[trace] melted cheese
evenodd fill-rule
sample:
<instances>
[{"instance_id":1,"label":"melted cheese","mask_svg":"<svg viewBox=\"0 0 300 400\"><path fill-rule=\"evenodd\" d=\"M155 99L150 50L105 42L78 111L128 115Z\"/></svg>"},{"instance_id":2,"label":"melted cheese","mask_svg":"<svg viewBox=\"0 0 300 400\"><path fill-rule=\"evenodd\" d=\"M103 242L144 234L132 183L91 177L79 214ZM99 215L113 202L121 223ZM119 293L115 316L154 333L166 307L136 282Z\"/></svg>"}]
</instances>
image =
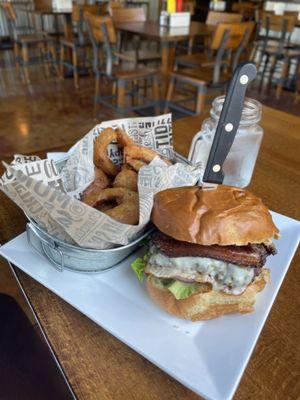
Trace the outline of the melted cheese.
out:
<instances>
[{"instance_id":1,"label":"melted cheese","mask_svg":"<svg viewBox=\"0 0 300 400\"><path fill-rule=\"evenodd\" d=\"M168 257L162 253L154 251L150 257L145 271L159 278L171 278L201 282L207 282L212 284L214 290L218 290L237 295L242 293L253 279L254 277L254 272L253 268L240 266L219 260L202 257L176 257L172 258Z\"/></svg>"}]
</instances>

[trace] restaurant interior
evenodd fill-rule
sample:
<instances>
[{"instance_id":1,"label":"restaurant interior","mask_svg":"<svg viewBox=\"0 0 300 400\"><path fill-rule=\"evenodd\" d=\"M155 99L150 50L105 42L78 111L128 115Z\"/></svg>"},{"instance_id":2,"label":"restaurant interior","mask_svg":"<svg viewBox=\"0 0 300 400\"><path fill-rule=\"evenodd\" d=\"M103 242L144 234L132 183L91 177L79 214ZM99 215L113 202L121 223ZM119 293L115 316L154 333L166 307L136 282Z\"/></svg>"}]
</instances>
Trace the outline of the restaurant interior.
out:
<instances>
[{"instance_id":1,"label":"restaurant interior","mask_svg":"<svg viewBox=\"0 0 300 400\"><path fill-rule=\"evenodd\" d=\"M14 166L47 158L57 160L90 132L102 131L101 127L132 126L148 129L158 123L156 141L170 141L178 158L191 166L210 162L210 150L215 132L238 132L231 150L236 164L226 165L224 181L210 181L250 189L271 210L289 217L289 221L300 220L299 136L300 132L300 0L294 0L118 0L0 0L0 149L1 171L0 188L5 186L8 175L16 177ZM197 366L186 372L185 364L180 365L175 354L159 357L168 347L168 338L155 327L162 315L155 316L151 329L155 337L145 336L148 345L127 338L124 332L135 331L136 337L143 337L147 329L147 309L131 309L126 316L127 300L122 301L119 289L109 305L105 294L111 284L103 272L105 287L102 304L100 292L97 304L90 293L93 283L83 283L87 274L73 273L82 284L77 290L65 275L63 255L53 270L59 276L47 284L48 272L38 271L37 263L31 261L32 273L21 267L0 249L0 400L58 400L62 399L105 400L142 399L146 400L247 399L299 399L300 383L299 253L293 260L283 283L284 272L268 303L257 304L258 313L262 308L261 323L247 344L241 342L231 345L237 354L249 349L243 360L245 366L235 369L233 360L221 350L220 357L203 356L203 367L210 377L192 379ZM30 207L25 209L16 200L17 194L0 189L0 247L26 231L30 243ZM184 333L182 349L187 336L204 334L210 325L199 325L198 329L178 323L175 318L169 321L179 346L180 329ZM94 308L109 307L118 302L117 310L99 320L93 316ZM130 323L134 312L143 314L143 323ZM282 286L259 338L258 337L282 282ZM216 370L218 362L224 363L223 379ZM110 318L123 321L118 332ZM212 166L215 174L221 169L223 163ZM139 155L136 161L146 165L147 151L142 162ZM21 258L17 247L10 253ZM300 235L295 225L293 240ZM223 316L215 326L221 330ZM287 244L282 251L292 255ZM143 137L139 143L149 147ZM59 281L66 284L60 292ZM29 177L38 171L32 167ZM91 152L82 145L81 152ZM239 325L232 320L234 331ZM229 327L223 335L231 335ZM49 246L42 237L42 246Z\"/></svg>"}]
</instances>

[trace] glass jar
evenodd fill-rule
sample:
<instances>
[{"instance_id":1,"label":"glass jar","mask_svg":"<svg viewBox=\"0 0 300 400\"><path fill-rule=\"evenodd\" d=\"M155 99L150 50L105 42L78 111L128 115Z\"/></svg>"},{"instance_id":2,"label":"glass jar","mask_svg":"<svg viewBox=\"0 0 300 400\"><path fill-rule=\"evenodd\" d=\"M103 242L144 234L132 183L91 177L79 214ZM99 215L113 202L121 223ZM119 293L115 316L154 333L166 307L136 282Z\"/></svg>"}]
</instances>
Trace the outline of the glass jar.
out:
<instances>
[{"instance_id":1,"label":"glass jar","mask_svg":"<svg viewBox=\"0 0 300 400\"><path fill-rule=\"evenodd\" d=\"M231 148L223 166L224 178L224 184L242 187L249 186L263 136L263 128L258 124L261 119L261 105L258 101L249 98L245 98L242 114L238 130ZM197 140L195 144L195 149L190 149L189 159L192 163L201 162L206 165L214 136L225 98L225 96L220 96L214 99L210 113L210 118L204 120Z\"/></svg>"}]
</instances>

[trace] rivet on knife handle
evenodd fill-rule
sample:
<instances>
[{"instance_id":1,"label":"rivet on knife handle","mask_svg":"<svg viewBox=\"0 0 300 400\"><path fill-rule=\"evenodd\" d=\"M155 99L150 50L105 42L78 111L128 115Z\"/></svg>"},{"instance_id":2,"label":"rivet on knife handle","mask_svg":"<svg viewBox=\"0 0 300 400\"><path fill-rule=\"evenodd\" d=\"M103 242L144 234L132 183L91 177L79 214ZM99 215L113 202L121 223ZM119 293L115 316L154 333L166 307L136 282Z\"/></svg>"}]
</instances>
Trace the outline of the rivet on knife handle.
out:
<instances>
[{"instance_id":1,"label":"rivet on knife handle","mask_svg":"<svg viewBox=\"0 0 300 400\"><path fill-rule=\"evenodd\" d=\"M247 62L243 62L237 67L229 84L229 86L215 134L205 171L203 177L203 182L208 182L220 184L223 182L224 176L222 169L225 160L233 143L241 118L247 85L256 78L257 72L255 64Z\"/></svg>"}]
</instances>

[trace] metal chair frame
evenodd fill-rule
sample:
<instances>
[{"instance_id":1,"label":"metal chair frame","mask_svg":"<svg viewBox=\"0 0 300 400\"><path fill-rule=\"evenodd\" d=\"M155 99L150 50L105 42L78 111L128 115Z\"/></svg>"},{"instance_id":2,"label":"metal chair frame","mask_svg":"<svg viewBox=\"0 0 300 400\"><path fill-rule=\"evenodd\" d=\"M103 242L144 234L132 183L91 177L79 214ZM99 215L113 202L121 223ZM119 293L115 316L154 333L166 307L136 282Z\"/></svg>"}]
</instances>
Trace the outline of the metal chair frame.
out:
<instances>
[{"instance_id":1,"label":"metal chair frame","mask_svg":"<svg viewBox=\"0 0 300 400\"><path fill-rule=\"evenodd\" d=\"M223 58L226 53L226 45L228 41L230 33L230 29L226 29L221 40L220 45L218 49L216 54L215 61L213 69L213 82L210 88L221 88L225 85L219 82L222 65ZM200 106L199 102L201 101L201 95L206 95L207 91L207 87L200 83L192 83L196 88L195 107L195 111L189 109L179 104L183 101L166 101L164 107L166 112L170 106L176 110L184 113L190 115L195 115L199 113ZM179 79L175 76L171 76L169 90L177 84L179 83ZM182 76L180 78L180 82L187 83L190 83L190 78Z\"/></svg>"},{"instance_id":2,"label":"metal chair frame","mask_svg":"<svg viewBox=\"0 0 300 400\"><path fill-rule=\"evenodd\" d=\"M150 80L150 84L154 87L158 88L157 72L150 73L148 77L132 77L128 79L115 76L113 70L114 64L118 62L119 58L115 53L108 34L106 23L102 22L100 26L103 36L103 43L99 44L95 39L91 28L88 22L88 30L92 44L93 52L93 70L95 74L96 80L95 84L96 86L94 101L95 104L101 104L114 110L121 114L131 111L135 111L151 107L157 108L158 104L158 99L156 98L141 105L133 105L126 107L125 106L121 107L117 104L113 104L113 100L118 100L118 90L124 90L125 95L129 95L132 99L132 104L134 101L135 95L139 93L138 82L147 80ZM104 77L107 78L113 83L113 95L101 96L98 91L100 78ZM134 90L126 93L126 82L133 82L135 86ZM105 62L101 65L99 65L99 52L104 52L105 56ZM145 94L142 98L146 99Z\"/></svg>"},{"instance_id":3,"label":"metal chair frame","mask_svg":"<svg viewBox=\"0 0 300 400\"><path fill-rule=\"evenodd\" d=\"M35 27L30 26L26 27L22 26L17 26L17 16L11 4L12 3L0 3L0 5L4 11L8 24L8 26L14 42L14 50L16 66L19 73L23 72L22 76L27 84L30 83L28 67L41 61L43 62L47 77L49 74L48 63L51 63L54 69L58 72L57 68L54 41L44 32L37 32ZM28 49L35 46L38 47L40 51L40 57L30 57ZM34 35L40 35L40 38L34 38ZM20 56L19 49L20 47L21 49L22 56Z\"/></svg>"},{"instance_id":4,"label":"metal chair frame","mask_svg":"<svg viewBox=\"0 0 300 400\"><path fill-rule=\"evenodd\" d=\"M92 45L91 40L87 42L84 33L84 6L79 6L79 18L76 24L76 28L78 40L74 39L74 35L72 33L72 38L69 40L64 38L60 40L60 78L63 79L64 77L64 70L65 66L69 71L72 71L74 78L74 83L75 89L79 89L79 76L81 68L78 64L78 51L85 51L84 58L85 62L87 62L88 66L91 67L91 60L86 57L86 49ZM72 52L72 60L70 61L65 59L65 48Z\"/></svg>"}]
</instances>

